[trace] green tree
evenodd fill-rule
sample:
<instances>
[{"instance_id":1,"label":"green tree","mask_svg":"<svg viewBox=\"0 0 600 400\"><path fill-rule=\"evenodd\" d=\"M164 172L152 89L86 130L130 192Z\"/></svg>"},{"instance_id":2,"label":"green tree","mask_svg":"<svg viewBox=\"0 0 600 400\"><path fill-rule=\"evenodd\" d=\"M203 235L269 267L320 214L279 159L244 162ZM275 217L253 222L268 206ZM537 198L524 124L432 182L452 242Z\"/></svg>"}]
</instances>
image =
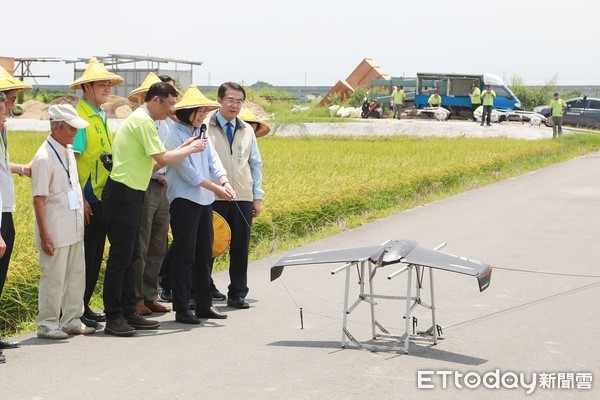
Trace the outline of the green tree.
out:
<instances>
[{"instance_id":1,"label":"green tree","mask_svg":"<svg viewBox=\"0 0 600 400\"><path fill-rule=\"evenodd\" d=\"M526 86L524 80L518 75L512 75L510 82L509 87L513 93L517 96L526 110L531 110L537 106L548 104L552 97L553 91L554 93L558 75L555 75L542 86L534 88Z\"/></svg>"}]
</instances>

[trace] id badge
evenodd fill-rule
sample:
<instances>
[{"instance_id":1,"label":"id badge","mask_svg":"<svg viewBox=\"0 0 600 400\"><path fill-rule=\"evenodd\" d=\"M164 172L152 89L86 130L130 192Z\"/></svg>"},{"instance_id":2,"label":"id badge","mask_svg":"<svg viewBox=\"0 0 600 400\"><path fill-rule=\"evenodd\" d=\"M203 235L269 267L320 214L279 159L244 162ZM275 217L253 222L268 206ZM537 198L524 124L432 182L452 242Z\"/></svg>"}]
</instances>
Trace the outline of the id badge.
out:
<instances>
[{"instance_id":1,"label":"id badge","mask_svg":"<svg viewBox=\"0 0 600 400\"><path fill-rule=\"evenodd\" d=\"M74 190L70 190L67 192L68 196L70 210L77 210L82 209L82 204L79 197L75 191Z\"/></svg>"}]
</instances>

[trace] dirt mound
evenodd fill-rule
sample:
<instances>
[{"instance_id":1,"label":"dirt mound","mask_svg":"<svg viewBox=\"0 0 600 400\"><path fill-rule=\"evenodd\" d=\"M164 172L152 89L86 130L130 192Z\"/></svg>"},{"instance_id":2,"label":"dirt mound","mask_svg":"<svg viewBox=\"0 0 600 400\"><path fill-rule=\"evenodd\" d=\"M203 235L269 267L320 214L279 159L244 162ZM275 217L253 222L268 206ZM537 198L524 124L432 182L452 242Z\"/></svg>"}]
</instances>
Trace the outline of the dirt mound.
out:
<instances>
[{"instance_id":1,"label":"dirt mound","mask_svg":"<svg viewBox=\"0 0 600 400\"><path fill-rule=\"evenodd\" d=\"M259 105L246 100L245 105L249 108L251 112L259 118L263 120L265 120L271 118L271 115L267 113L264 109L264 108Z\"/></svg>"},{"instance_id":2,"label":"dirt mound","mask_svg":"<svg viewBox=\"0 0 600 400\"><path fill-rule=\"evenodd\" d=\"M54 99L48 104L35 100L29 100L23 103L22 106L24 111L22 115L17 118L23 119L34 119L47 120L48 118L47 112L50 106L58 104L69 104L76 108L80 98L74 95L66 95ZM106 103L101 107L107 114L108 118L116 118L123 119L128 117L132 112L134 105L127 99L123 97L111 95Z\"/></svg>"},{"instance_id":3,"label":"dirt mound","mask_svg":"<svg viewBox=\"0 0 600 400\"><path fill-rule=\"evenodd\" d=\"M28 100L21 105L23 109L23 115L14 118L27 119L35 119L48 120L48 111L49 105L39 101L35 100Z\"/></svg>"}]
</instances>

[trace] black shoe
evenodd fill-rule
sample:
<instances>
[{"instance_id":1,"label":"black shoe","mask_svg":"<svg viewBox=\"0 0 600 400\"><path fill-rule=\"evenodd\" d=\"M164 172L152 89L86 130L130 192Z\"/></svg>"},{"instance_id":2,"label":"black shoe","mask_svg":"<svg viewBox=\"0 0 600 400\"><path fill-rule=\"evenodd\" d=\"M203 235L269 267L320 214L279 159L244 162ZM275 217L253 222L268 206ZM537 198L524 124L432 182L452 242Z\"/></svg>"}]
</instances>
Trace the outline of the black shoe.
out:
<instances>
[{"instance_id":1,"label":"black shoe","mask_svg":"<svg viewBox=\"0 0 600 400\"><path fill-rule=\"evenodd\" d=\"M18 342L13 342L5 341L0 339L0 350L5 349L12 349L20 347Z\"/></svg>"},{"instance_id":2,"label":"black shoe","mask_svg":"<svg viewBox=\"0 0 600 400\"><path fill-rule=\"evenodd\" d=\"M159 288L158 291L158 300L161 302L172 302L173 298L171 290L162 288Z\"/></svg>"},{"instance_id":3,"label":"black shoe","mask_svg":"<svg viewBox=\"0 0 600 400\"><path fill-rule=\"evenodd\" d=\"M181 312L176 312L175 318L176 322L178 322L186 324L195 324L197 325L202 323L202 321L198 318L191 312L188 310Z\"/></svg>"},{"instance_id":4,"label":"black shoe","mask_svg":"<svg viewBox=\"0 0 600 400\"><path fill-rule=\"evenodd\" d=\"M82 316L81 318L80 316L80 321L88 327L93 327L91 328L98 329L99 324L96 320L90 319L84 316Z\"/></svg>"},{"instance_id":5,"label":"black shoe","mask_svg":"<svg viewBox=\"0 0 600 400\"><path fill-rule=\"evenodd\" d=\"M215 307L210 307L209 311L203 312L196 312L196 317L200 318L213 319L226 319L227 315L218 311Z\"/></svg>"},{"instance_id":6,"label":"black shoe","mask_svg":"<svg viewBox=\"0 0 600 400\"><path fill-rule=\"evenodd\" d=\"M242 309L246 309L250 307L249 303L242 297L236 297L232 298L228 298L227 303L227 305L235 308Z\"/></svg>"},{"instance_id":7,"label":"black shoe","mask_svg":"<svg viewBox=\"0 0 600 400\"><path fill-rule=\"evenodd\" d=\"M160 326L160 322L158 321L146 319L145 317L136 312L125 316L124 319L126 320L127 324L134 328L139 330L148 329L156 329Z\"/></svg>"},{"instance_id":8,"label":"black shoe","mask_svg":"<svg viewBox=\"0 0 600 400\"><path fill-rule=\"evenodd\" d=\"M482 126L484 126L483 122L481 125Z\"/></svg>"},{"instance_id":9,"label":"black shoe","mask_svg":"<svg viewBox=\"0 0 600 400\"><path fill-rule=\"evenodd\" d=\"M6 361L4 354L3 356L1 349L0 352L0 364L5 363Z\"/></svg>"},{"instance_id":10,"label":"black shoe","mask_svg":"<svg viewBox=\"0 0 600 400\"><path fill-rule=\"evenodd\" d=\"M98 322L102 322L106 320L106 316L105 313L101 312L95 312L89 309L86 309L84 313L84 317L90 320L93 320Z\"/></svg>"},{"instance_id":11,"label":"black shoe","mask_svg":"<svg viewBox=\"0 0 600 400\"><path fill-rule=\"evenodd\" d=\"M212 300L217 301L225 301L227 298L227 296L215 289L212 293L211 292Z\"/></svg>"}]
</instances>

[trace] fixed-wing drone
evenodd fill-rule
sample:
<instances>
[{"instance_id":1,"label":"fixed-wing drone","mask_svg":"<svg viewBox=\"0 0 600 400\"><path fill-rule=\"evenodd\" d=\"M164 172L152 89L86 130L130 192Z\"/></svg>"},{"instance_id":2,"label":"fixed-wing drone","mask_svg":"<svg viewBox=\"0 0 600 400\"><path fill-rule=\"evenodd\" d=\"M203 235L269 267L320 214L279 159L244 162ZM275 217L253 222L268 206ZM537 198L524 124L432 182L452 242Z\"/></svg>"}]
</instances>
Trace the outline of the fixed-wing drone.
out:
<instances>
[{"instance_id":1,"label":"fixed-wing drone","mask_svg":"<svg viewBox=\"0 0 600 400\"><path fill-rule=\"evenodd\" d=\"M390 240L378 246L342 249L292 255L280 259L271 269L271 282L280 277L285 267L316 264L346 263L342 266L330 272L334 274L346 270L346 281L342 333L342 347L351 346L347 339L357 347L372 350L398 350L407 353L410 340L429 340L436 344L442 329L436 323L433 278L433 268L476 277L481 292L489 287L492 269L490 265L463 257L449 254L439 251L445 244L439 246L435 249L420 247L414 240L402 239L399 240ZM371 323L373 339L394 339L390 345L367 344L359 342L349 331L347 326L348 316L361 302L367 302L371 308ZM378 322L375 317L376 299L405 300L405 309L403 317L405 322L403 335L393 335ZM377 270L382 267L398 263L405 264L403 268L388 275L387 279L392 279L407 272L406 294L399 296L376 294L373 285ZM419 305L431 310L432 327L423 332L415 332L416 318L412 319L414 332L410 333L410 318L413 311ZM350 270L356 265L359 278L359 298L349 307ZM430 304L425 303L421 297L421 289L423 288L425 267L429 269L430 285ZM415 290L413 295L413 271L416 275ZM368 278L369 291L365 293L365 284Z\"/></svg>"}]
</instances>

